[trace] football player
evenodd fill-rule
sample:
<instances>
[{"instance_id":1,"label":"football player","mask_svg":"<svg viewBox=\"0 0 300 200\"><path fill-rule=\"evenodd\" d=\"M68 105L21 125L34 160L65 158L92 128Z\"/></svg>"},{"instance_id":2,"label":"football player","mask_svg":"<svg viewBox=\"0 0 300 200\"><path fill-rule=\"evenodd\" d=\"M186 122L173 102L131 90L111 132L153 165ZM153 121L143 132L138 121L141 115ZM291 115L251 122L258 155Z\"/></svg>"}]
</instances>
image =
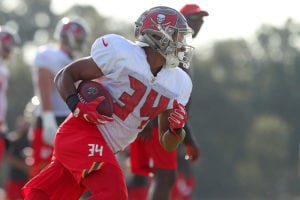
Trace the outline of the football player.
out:
<instances>
[{"instance_id":1,"label":"football player","mask_svg":"<svg viewBox=\"0 0 300 200\"><path fill-rule=\"evenodd\" d=\"M131 168L133 175L128 185L129 193L129 198L132 200L166 200L171 198L171 192L172 194L172 199L180 200L187 196L189 200L195 185L195 181L191 174L191 170L189 164L190 161L196 161L198 158L200 153L198 145L196 140L192 134L187 122L184 127L186 134L186 136L183 143L185 148L180 148L180 150L185 149L185 153L178 153L177 150L171 151L167 151L160 147L160 143L158 129L158 124L157 120L154 120L141 132L135 142L130 145L130 158ZM185 17L189 26L193 29L193 39L197 36L204 21L203 18L208 15L208 13L195 4L187 4L180 9L180 11ZM178 169L186 169L187 174L182 174L183 170L179 171L179 176L177 176L177 172L178 164L182 164L186 166ZM178 184L174 183L181 180L181 188L178 188ZM180 65L189 75L190 73L188 69ZM180 157L184 155L188 162ZM184 175L189 175L187 179L184 179ZM182 187L183 179L186 186ZM148 176L150 176L151 180L148 180ZM189 102L187 106L188 109Z\"/></svg>"},{"instance_id":2,"label":"football player","mask_svg":"<svg viewBox=\"0 0 300 200\"><path fill-rule=\"evenodd\" d=\"M81 52L86 41L87 37L87 26L82 20L76 19L72 19L65 17L59 21L56 27L55 34L56 44L49 44L39 47L33 62L33 78L35 95L35 99L39 101L35 114L36 114L36 119L33 125L33 137L32 144L34 161L31 170L31 177L35 176L42 169L48 164L50 163L52 155L54 138L57 128L70 113L70 111L60 96L56 88L55 88L53 80L56 73L66 65L70 63L74 60L74 53Z\"/></svg>"},{"instance_id":3,"label":"football player","mask_svg":"<svg viewBox=\"0 0 300 200\"><path fill-rule=\"evenodd\" d=\"M192 83L190 77L178 66L181 62L183 66L188 67L191 59L193 48L188 42L192 36L192 31L181 13L170 7L158 6L145 11L136 22L135 36L138 42L134 43L119 35L111 34L105 35L96 39L91 48L91 55L80 59L66 66L55 77L55 84L61 96L72 112L58 130L55 138L53 159L51 163L40 173L28 182L23 189L25 200L40 199L59 199L77 200L86 189L92 193L88 200L102 199L113 200L128 200L127 188L122 170L114 154L125 149L136 137L139 132L146 126L148 122L159 116L159 129L162 147L170 151L177 148L184 138L185 134L183 127L187 118L187 113L184 105L188 102L192 89ZM93 80L98 79L111 94L114 100L114 111L112 117L105 116L97 112L96 107L104 98L99 98L88 103L80 102L76 90L76 82L82 80Z\"/></svg>"},{"instance_id":4,"label":"football player","mask_svg":"<svg viewBox=\"0 0 300 200\"><path fill-rule=\"evenodd\" d=\"M7 67L7 63L9 60L13 50L17 43L17 35L3 26L0 26L0 167L2 166L1 163L4 154L6 141L5 132L7 131L6 128L6 124L7 102L7 93L9 78L9 68Z\"/></svg>"}]
</instances>

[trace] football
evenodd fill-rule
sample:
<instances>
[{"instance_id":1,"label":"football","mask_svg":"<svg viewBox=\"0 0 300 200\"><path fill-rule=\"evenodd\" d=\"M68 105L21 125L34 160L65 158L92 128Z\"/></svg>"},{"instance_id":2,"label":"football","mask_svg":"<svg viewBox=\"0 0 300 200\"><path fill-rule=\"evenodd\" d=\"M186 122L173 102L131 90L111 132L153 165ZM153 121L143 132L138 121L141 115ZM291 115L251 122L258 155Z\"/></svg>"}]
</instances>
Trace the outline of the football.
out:
<instances>
[{"instance_id":1,"label":"football","mask_svg":"<svg viewBox=\"0 0 300 200\"><path fill-rule=\"evenodd\" d=\"M98 113L102 114L106 116L111 117L113 113L113 99L111 95L104 86L97 82L89 80L85 80L80 82L77 88L77 94L81 102L86 103L92 101L98 97L104 96L105 100L98 105L97 108Z\"/></svg>"}]
</instances>

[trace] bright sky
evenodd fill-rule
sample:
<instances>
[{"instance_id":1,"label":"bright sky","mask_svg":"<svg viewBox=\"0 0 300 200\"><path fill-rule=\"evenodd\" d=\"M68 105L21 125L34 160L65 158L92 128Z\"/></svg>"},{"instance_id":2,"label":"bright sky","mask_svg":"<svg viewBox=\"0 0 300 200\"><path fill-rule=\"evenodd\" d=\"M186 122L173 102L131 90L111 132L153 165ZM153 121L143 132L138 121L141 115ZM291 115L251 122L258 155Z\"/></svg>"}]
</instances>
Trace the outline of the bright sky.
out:
<instances>
[{"instance_id":1,"label":"bright sky","mask_svg":"<svg viewBox=\"0 0 300 200\"><path fill-rule=\"evenodd\" d=\"M209 43L216 40L241 37L246 38L251 37L260 26L262 24L269 24L277 26L282 26L287 19L290 18L294 19L296 22L300 22L299 6L296 5L297 0L253 0L249 1L237 0L204 0L200 1L178 0L144 0L140 1L136 0L109 0L105 1L97 0L76 0L77 4L90 5L94 5L98 12L102 15L128 21L133 23L143 11L152 7L162 5L172 7L179 10L185 3L196 3L204 10L209 11L209 16L205 18L205 22L199 35L195 40L196 43ZM75 0L52 0L53 4L52 5L53 10L60 13L74 5Z\"/></svg>"}]
</instances>

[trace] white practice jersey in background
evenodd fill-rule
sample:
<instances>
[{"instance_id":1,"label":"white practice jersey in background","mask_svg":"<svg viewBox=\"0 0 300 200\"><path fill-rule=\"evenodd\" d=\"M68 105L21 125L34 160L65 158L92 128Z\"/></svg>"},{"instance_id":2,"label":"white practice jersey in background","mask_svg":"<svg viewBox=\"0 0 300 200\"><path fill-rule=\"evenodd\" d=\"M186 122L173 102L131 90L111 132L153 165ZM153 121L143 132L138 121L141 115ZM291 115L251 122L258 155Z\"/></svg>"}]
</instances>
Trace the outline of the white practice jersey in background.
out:
<instances>
[{"instance_id":1,"label":"white practice jersey in background","mask_svg":"<svg viewBox=\"0 0 300 200\"><path fill-rule=\"evenodd\" d=\"M7 67L7 66L0 62L0 122L4 122L6 117L7 107L7 92L9 76L9 70Z\"/></svg>"},{"instance_id":2,"label":"white practice jersey in background","mask_svg":"<svg viewBox=\"0 0 300 200\"><path fill-rule=\"evenodd\" d=\"M157 116L157 114L167 109L172 109L175 98L180 103L185 105L188 101L192 90L192 83L190 78L180 67L172 68L164 66L159 72L155 78L151 72L144 50L136 44L118 35L111 34L98 38L94 43L91 50L91 56L105 76L99 80L110 92L114 99L114 115L113 113L114 122L108 123L98 126L106 140L114 152L122 150L131 143L150 120Z\"/></svg>"},{"instance_id":3,"label":"white practice jersey in background","mask_svg":"<svg viewBox=\"0 0 300 200\"><path fill-rule=\"evenodd\" d=\"M72 61L68 55L57 47L55 46L42 46L38 51L34 60L33 66L33 70L38 70L38 68L44 68L50 70L54 75L61 69ZM66 104L62 99L59 94L56 88L53 88L51 99L55 116L59 117L59 116L63 117L67 116L70 112L70 111ZM37 77L34 77L35 92L38 97L39 97L38 91L37 88ZM39 106L37 109L37 115L39 116L41 112L41 108Z\"/></svg>"}]
</instances>

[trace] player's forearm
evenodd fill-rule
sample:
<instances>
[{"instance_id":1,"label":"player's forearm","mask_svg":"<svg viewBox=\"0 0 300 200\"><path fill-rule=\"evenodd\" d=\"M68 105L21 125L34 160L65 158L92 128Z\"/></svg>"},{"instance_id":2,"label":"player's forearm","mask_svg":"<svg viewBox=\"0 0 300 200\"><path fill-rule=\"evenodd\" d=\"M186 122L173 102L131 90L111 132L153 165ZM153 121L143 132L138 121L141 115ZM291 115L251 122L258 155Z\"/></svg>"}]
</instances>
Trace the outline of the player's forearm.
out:
<instances>
[{"instance_id":1,"label":"player's forearm","mask_svg":"<svg viewBox=\"0 0 300 200\"><path fill-rule=\"evenodd\" d=\"M55 77L54 82L55 80L55 85L58 90L59 93L63 99L64 100L65 100L71 95L76 94L76 89L74 83L75 82L72 78L68 73L64 73L64 70L66 69L64 69L60 71L59 72Z\"/></svg>"},{"instance_id":2,"label":"player's forearm","mask_svg":"<svg viewBox=\"0 0 300 200\"><path fill-rule=\"evenodd\" d=\"M80 59L70 64L65 67L60 71L57 73L54 79L55 85L59 92L62 98L65 100L71 95L75 94L76 90L75 83L80 80L90 80L102 77L103 75L102 71L98 68L97 64L93 61L93 59L89 57L85 57L85 58ZM82 70L81 66L85 66L85 70Z\"/></svg>"},{"instance_id":3,"label":"player's forearm","mask_svg":"<svg viewBox=\"0 0 300 200\"><path fill-rule=\"evenodd\" d=\"M51 98L52 92L54 87L53 80L54 75L49 70L44 68L40 68L38 71L38 79L37 84L41 106L43 111L50 111L53 109L52 106Z\"/></svg>"}]
</instances>

